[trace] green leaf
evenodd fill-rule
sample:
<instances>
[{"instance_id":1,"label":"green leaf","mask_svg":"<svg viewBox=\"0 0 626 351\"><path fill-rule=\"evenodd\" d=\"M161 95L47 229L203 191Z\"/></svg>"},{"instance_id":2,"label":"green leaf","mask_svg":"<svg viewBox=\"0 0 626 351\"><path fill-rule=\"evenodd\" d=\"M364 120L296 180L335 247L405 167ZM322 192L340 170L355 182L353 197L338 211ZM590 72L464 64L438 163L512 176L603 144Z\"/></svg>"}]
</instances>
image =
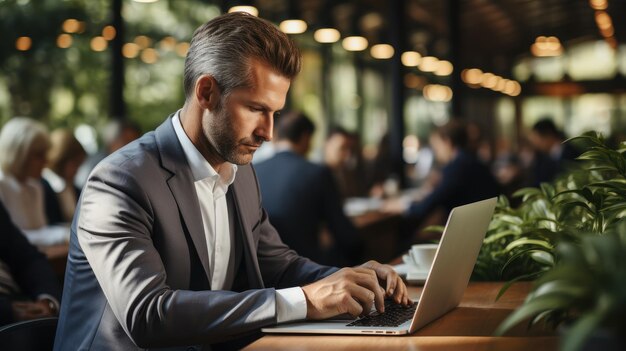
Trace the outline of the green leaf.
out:
<instances>
[{"instance_id":1,"label":"green leaf","mask_svg":"<svg viewBox=\"0 0 626 351\"><path fill-rule=\"evenodd\" d=\"M524 238L520 238L512 242L505 247L505 251L510 251L514 248L521 246L528 245L534 245L538 246L543 247L549 250L553 250L554 248L550 243L544 240L540 240Z\"/></svg>"},{"instance_id":2,"label":"green leaf","mask_svg":"<svg viewBox=\"0 0 626 351\"><path fill-rule=\"evenodd\" d=\"M423 232L436 233L443 233L445 227L440 225L432 225L423 229Z\"/></svg>"},{"instance_id":3,"label":"green leaf","mask_svg":"<svg viewBox=\"0 0 626 351\"><path fill-rule=\"evenodd\" d=\"M522 275L515 278L504 283L500 290L499 291L495 299L497 302L501 296L508 290L513 283L520 281L528 280L534 278L535 278L542 272L534 272L528 274Z\"/></svg>"},{"instance_id":4,"label":"green leaf","mask_svg":"<svg viewBox=\"0 0 626 351\"><path fill-rule=\"evenodd\" d=\"M597 329L601 322L606 316L606 312L601 310L596 310L592 312L581 316L571 327L566 334L565 340L562 347L562 351L574 351L579 350L585 340L590 336L593 331Z\"/></svg>"},{"instance_id":5,"label":"green leaf","mask_svg":"<svg viewBox=\"0 0 626 351\"><path fill-rule=\"evenodd\" d=\"M530 257L537 262L543 265L550 266L554 266L555 260L554 262L554 257L550 252L539 250L534 250L530 253Z\"/></svg>"},{"instance_id":6,"label":"green leaf","mask_svg":"<svg viewBox=\"0 0 626 351\"><path fill-rule=\"evenodd\" d=\"M544 295L530 301L528 301L517 309L502 322L493 334L497 336L502 336L506 331L528 318L530 318L540 313L547 311L563 309L569 306L569 300L558 294L552 295Z\"/></svg>"},{"instance_id":7,"label":"green leaf","mask_svg":"<svg viewBox=\"0 0 626 351\"><path fill-rule=\"evenodd\" d=\"M493 243L499 240L508 236L514 236L519 234L519 232L518 231L510 230L505 230L495 234L493 234L489 236L484 239L484 243L487 244Z\"/></svg>"}]
</instances>

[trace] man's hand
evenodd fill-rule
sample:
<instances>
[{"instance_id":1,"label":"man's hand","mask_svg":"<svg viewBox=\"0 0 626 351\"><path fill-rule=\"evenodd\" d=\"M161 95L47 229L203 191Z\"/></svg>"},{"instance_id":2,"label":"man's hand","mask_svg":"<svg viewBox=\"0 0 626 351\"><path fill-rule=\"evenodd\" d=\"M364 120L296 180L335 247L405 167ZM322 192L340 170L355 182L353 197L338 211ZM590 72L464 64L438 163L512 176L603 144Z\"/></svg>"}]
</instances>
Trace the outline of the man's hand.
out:
<instances>
[{"instance_id":1,"label":"man's hand","mask_svg":"<svg viewBox=\"0 0 626 351\"><path fill-rule=\"evenodd\" d=\"M385 297L392 297L395 302L399 304L408 305L412 303L408 295L408 291L406 286L395 270L390 265L384 265L372 260L367 262L360 266L361 267L370 269L376 272L376 274L382 285L385 289Z\"/></svg>"},{"instance_id":2,"label":"man's hand","mask_svg":"<svg viewBox=\"0 0 626 351\"><path fill-rule=\"evenodd\" d=\"M406 287L395 271L389 266L382 265L374 261L370 261L359 267L351 268L345 268L323 279L302 288L307 301L307 319L323 319L347 313L353 316L368 314L374 304L378 312L384 312L384 296L393 296L396 302L408 304L409 300ZM385 290L378 282L384 282Z\"/></svg>"},{"instance_id":3,"label":"man's hand","mask_svg":"<svg viewBox=\"0 0 626 351\"><path fill-rule=\"evenodd\" d=\"M12 303L12 307L15 319L19 321L23 321L54 316L56 314L51 309L46 301L41 300L36 302L30 301L16 301Z\"/></svg>"}]
</instances>

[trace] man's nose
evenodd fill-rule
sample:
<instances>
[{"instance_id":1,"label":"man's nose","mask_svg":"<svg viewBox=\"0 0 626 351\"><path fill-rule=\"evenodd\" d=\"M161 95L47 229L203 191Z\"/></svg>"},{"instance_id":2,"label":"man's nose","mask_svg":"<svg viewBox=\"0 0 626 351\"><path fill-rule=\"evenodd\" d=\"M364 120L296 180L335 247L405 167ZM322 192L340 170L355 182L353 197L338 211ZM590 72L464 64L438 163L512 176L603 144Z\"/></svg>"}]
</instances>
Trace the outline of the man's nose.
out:
<instances>
[{"instance_id":1,"label":"man's nose","mask_svg":"<svg viewBox=\"0 0 626 351\"><path fill-rule=\"evenodd\" d=\"M257 129L257 135L263 138L265 142L266 141L271 141L273 136L273 131L274 119L273 114L267 113L261 120L259 125Z\"/></svg>"}]
</instances>

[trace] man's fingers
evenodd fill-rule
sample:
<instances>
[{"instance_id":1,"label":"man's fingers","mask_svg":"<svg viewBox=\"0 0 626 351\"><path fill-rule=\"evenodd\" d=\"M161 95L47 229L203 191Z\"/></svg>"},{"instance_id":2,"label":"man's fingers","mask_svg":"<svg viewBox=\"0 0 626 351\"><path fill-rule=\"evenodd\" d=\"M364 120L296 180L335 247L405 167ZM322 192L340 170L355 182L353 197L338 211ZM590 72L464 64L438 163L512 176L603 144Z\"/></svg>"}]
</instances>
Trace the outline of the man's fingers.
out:
<instances>
[{"instance_id":1,"label":"man's fingers","mask_svg":"<svg viewBox=\"0 0 626 351\"><path fill-rule=\"evenodd\" d=\"M360 286L365 288L374 293L374 297L372 300L374 301L376 308L379 312L384 312L384 302L385 292L382 287L380 287L376 273L370 269L355 269L354 282Z\"/></svg>"},{"instance_id":2,"label":"man's fingers","mask_svg":"<svg viewBox=\"0 0 626 351\"><path fill-rule=\"evenodd\" d=\"M386 295L389 296L393 296L396 288L399 277L394 278L396 279L386 279Z\"/></svg>"},{"instance_id":3,"label":"man's fingers","mask_svg":"<svg viewBox=\"0 0 626 351\"><path fill-rule=\"evenodd\" d=\"M355 284L355 285L350 288L349 293L362 307L362 314L365 315L369 313L376 299L375 293L368 289L364 287Z\"/></svg>"}]
</instances>

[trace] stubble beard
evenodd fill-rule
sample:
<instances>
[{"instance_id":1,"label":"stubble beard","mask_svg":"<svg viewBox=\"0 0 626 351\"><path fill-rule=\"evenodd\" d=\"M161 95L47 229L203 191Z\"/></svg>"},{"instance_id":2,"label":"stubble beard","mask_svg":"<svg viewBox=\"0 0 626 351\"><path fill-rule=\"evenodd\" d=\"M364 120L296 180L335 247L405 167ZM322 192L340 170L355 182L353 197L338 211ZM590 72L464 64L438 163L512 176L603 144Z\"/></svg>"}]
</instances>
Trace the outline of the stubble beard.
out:
<instances>
[{"instance_id":1,"label":"stubble beard","mask_svg":"<svg viewBox=\"0 0 626 351\"><path fill-rule=\"evenodd\" d=\"M236 138L231 116L224 107L224 101L222 101L215 112L213 118L205 115L202 124L204 134L211 146L222 160L238 165L244 165L250 163L254 152L239 152L239 145L249 143L254 137L245 138L239 141Z\"/></svg>"}]
</instances>

